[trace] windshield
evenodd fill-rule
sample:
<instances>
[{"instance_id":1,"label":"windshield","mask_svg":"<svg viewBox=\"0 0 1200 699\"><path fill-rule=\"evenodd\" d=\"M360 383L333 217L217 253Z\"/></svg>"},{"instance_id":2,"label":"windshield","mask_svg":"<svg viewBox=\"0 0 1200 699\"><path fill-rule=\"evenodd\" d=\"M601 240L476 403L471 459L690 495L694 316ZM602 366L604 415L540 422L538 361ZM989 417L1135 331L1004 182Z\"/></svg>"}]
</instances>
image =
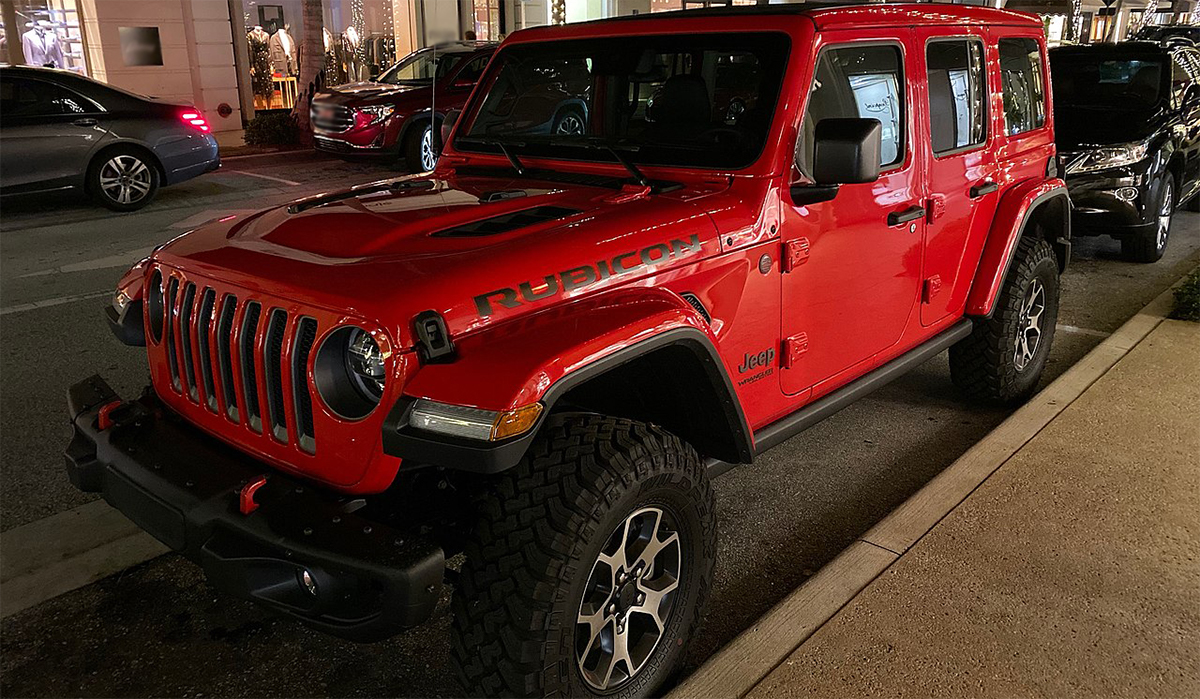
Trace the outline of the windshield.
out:
<instances>
[{"instance_id":1,"label":"windshield","mask_svg":"<svg viewBox=\"0 0 1200 699\"><path fill-rule=\"evenodd\" d=\"M788 37L780 33L624 37L517 44L498 53L489 72L487 93L472 122L457 132L455 148L499 153L499 141L518 155L613 161L606 147L617 147L630 162L712 168L742 168L752 163L762 151L776 105L788 50Z\"/></svg>"},{"instance_id":2,"label":"windshield","mask_svg":"<svg viewBox=\"0 0 1200 699\"><path fill-rule=\"evenodd\" d=\"M1159 102L1162 90L1163 65L1161 60L1151 57L1101 59L1094 55L1057 55L1051 53L1051 71L1055 102L1059 105L1137 110L1151 108Z\"/></svg>"},{"instance_id":3,"label":"windshield","mask_svg":"<svg viewBox=\"0 0 1200 699\"><path fill-rule=\"evenodd\" d=\"M463 52L451 52L437 51L430 48L420 50L407 56L379 77L378 82L390 84L413 83L431 83L435 75L435 65L437 79L442 79L468 54Z\"/></svg>"}]
</instances>

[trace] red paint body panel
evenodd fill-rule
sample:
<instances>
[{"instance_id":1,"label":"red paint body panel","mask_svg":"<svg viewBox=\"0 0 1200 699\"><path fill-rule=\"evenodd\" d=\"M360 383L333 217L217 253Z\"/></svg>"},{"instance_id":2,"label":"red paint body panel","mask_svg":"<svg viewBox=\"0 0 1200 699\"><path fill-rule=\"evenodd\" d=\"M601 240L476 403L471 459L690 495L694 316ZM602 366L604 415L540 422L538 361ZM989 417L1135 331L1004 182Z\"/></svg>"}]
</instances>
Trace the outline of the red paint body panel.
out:
<instances>
[{"instance_id":1,"label":"red paint body panel","mask_svg":"<svg viewBox=\"0 0 1200 699\"><path fill-rule=\"evenodd\" d=\"M1043 175L1054 148L1049 110L1045 127L1017 137L1006 137L994 35L1040 37L1040 22L1028 15L957 5L821 9L804 14L684 15L542 28L515 33L508 44L625 34L776 31L789 34L792 52L764 152L751 166L731 172L644 166L645 175L682 185L660 194L508 176L504 157L446 150L428 187L369 193L291 211L281 208L205 226L164 246L138 274L148 279L157 268L165 277L240 299L229 346L238 365L246 298L263 304L252 348L257 385L233 376L240 422L231 421L220 389L215 410L208 409L202 381L195 400L173 385L166 341L148 341L152 380L166 404L209 433L281 469L348 493L374 493L390 486L400 461L381 452L382 419L401 394L499 411L537 402L555 382L598 359L670 328L693 327L704 333L717 351L751 429L759 429L911 349L975 310L992 304L1024 213L1037 195L1064 185ZM872 184L844 185L834 200L797 207L790 198L795 143L818 51L832 44L861 41L900 42L908 77L924 74L926 39L967 34L984 38L992 96L987 147L936 159L929 150L928 96L921 80L906 80L906 157ZM303 383L284 381L285 440L246 424L247 389L266 407L270 399L262 378L268 362L266 323L275 307L288 312L280 369L301 365L309 387L313 386L317 348L336 329L352 324L369 330L385 352L388 379L380 407L361 420L342 420L311 392L315 450L301 443ZM458 353L449 364L424 364L415 352L413 318L427 309L441 314ZM533 207L555 207L556 214L539 223L491 235L453 235L454 228ZM526 167L626 177L619 164L522 158ZM212 357L224 347L207 328L220 320L216 309L204 319L192 317L192 354L198 357L205 337ZM926 204L935 214L908 224L888 226L887 214ZM300 317L316 321L316 338L307 362L300 363ZM999 183L1000 191L972 201L964 191L987 178ZM459 124L468 122L493 72L489 68ZM525 196L484 202L482 194L520 188ZM925 280L936 277L942 288L923 305ZM698 298L711 322L681 297L686 293ZM490 177L464 166L493 167Z\"/></svg>"}]
</instances>

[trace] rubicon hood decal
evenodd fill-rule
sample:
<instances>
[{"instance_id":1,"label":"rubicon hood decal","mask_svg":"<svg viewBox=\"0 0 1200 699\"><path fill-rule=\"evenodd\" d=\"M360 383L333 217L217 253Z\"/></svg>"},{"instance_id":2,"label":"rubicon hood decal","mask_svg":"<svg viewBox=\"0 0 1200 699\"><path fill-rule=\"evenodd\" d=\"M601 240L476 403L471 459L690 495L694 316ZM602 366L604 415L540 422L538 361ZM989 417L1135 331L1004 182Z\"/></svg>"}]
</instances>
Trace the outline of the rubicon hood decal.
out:
<instances>
[{"instance_id":1,"label":"rubicon hood decal","mask_svg":"<svg viewBox=\"0 0 1200 699\"><path fill-rule=\"evenodd\" d=\"M702 251L700 236L694 233L687 240L675 239L617 255L610 259L597 261L594 265L574 267L558 273L547 275L539 280L519 282L515 288L508 287L475 296L474 302L480 318L491 316L498 307L516 308L523 304L558 296L564 293L583 288L612 277L616 277L634 272L644 267L653 267L673 259Z\"/></svg>"}]
</instances>

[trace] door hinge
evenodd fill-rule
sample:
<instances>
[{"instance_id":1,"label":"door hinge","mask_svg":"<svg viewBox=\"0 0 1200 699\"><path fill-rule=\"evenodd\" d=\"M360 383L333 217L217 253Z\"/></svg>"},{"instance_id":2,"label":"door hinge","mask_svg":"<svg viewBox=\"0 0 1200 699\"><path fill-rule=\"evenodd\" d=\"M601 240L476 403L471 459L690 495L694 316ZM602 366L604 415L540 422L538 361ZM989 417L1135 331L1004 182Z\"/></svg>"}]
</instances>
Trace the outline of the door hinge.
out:
<instances>
[{"instance_id":1,"label":"door hinge","mask_svg":"<svg viewBox=\"0 0 1200 699\"><path fill-rule=\"evenodd\" d=\"M930 304L936 296L941 290L942 283L939 275L935 275L924 280L922 288L922 303L926 304Z\"/></svg>"},{"instance_id":2,"label":"door hinge","mask_svg":"<svg viewBox=\"0 0 1200 699\"><path fill-rule=\"evenodd\" d=\"M810 246L809 240L804 237L799 238L787 241L784 245L784 251L782 265L782 272L789 272L805 262L806 262L809 256Z\"/></svg>"},{"instance_id":3,"label":"door hinge","mask_svg":"<svg viewBox=\"0 0 1200 699\"><path fill-rule=\"evenodd\" d=\"M790 368L796 366L801 358L808 351L808 338L806 333L801 333L784 339L783 358L783 362L784 368Z\"/></svg>"}]
</instances>

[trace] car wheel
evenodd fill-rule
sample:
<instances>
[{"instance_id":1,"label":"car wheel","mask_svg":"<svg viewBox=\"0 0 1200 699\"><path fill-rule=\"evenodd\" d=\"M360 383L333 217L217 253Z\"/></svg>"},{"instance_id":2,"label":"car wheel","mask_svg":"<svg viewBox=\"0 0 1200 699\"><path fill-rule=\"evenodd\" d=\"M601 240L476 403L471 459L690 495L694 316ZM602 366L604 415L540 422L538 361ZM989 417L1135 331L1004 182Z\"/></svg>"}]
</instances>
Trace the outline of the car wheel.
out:
<instances>
[{"instance_id":1,"label":"car wheel","mask_svg":"<svg viewBox=\"0 0 1200 699\"><path fill-rule=\"evenodd\" d=\"M89 166L87 177L87 190L99 204L116 211L133 211L142 208L153 200L159 187L159 174L157 166L141 151L131 148L118 148L102 152Z\"/></svg>"},{"instance_id":2,"label":"car wheel","mask_svg":"<svg viewBox=\"0 0 1200 699\"><path fill-rule=\"evenodd\" d=\"M1153 204L1156 213L1153 228L1137 235L1122 240L1122 252L1124 257L1131 261L1147 263L1157 262L1165 252L1169 237L1175 202L1174 195L1174 179L1170 174L1164 174L1153 189L1157 194Z\"/></svg>"},{"instance_id":3,"label":"car wheel","mask_svg":"<svg viewBox=\"0 0 1200 699\"><path fill-rule=\"evenodd\" d=\"M585 134L585 124L583 115L579 110L572 108L562 110L556 117L553 129L553 135L561 135L580 136Z\"/></svg>"},{"instance_id":4,"label":"car wheel","mask_svg":"<svg viewBox=\"0 0 1200 699\"><path fill-rule=\"evenodd\" d=\"M433 135L433 128L432 124L427 124L422 128L410 130L404 141L404 158L407 169L413 173L432 171L436 165L437 159L437 154L434 148Z\"/></svg>"},{"instance_id":5,"label":"car wheel","mask_svg":"<svg viewBox=\"0 0 1200 699\"><path fill-rule=\"evenodd\" d=\"M454 592L453 660L467 696L645 697L653 695L679 668L712 579L716 533L713 494L703 463L696 451L677 437L653 425L595 414L552 418L520 465L491 482L479 502L480 515Z\"/></svg>"},{"instance_id":6,"label":"car wheel","mask_svg":"<svg viewBox=\"0 0 1200 699\"><path fill-rule=\"evenodd\" d=\"M952 381L971 397L997 403L1008 404L1024 401L1036 390L1048 356L1055 331L1060 292L1058 263L1050 244L1040 238L1022 237L991 318L977 320L970 336L951 346L949 354Z\"/></svg>"}]
</instances>

